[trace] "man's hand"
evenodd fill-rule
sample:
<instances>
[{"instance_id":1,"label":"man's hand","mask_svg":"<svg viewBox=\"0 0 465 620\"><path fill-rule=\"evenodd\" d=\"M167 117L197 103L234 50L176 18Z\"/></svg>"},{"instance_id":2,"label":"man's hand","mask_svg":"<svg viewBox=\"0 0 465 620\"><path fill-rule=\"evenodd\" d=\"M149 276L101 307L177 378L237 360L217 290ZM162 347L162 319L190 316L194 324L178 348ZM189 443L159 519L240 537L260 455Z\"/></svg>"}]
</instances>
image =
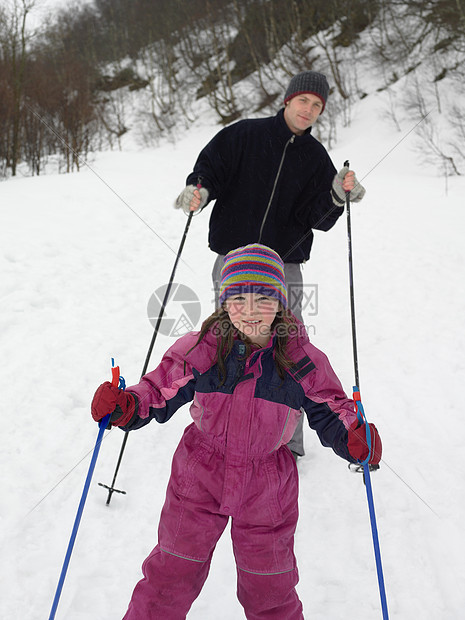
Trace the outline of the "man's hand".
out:
<instances>
[{"instance_id":1,"label":"man's hand","mask_svg":"<svg viewBox=\"0 0 465 620\"><path fill-rule=\"evenodd\" d=\"M347 192L350 192L350 198L351 202L359 202L364 196L366 192L365 188L357 181L354 171L349 170L348 166L344 166L334 178L332 185L332 189L331 193L334 204L338 206L342 206L345 204Z\"/></svg>"},{"instance_id":2,"label":"man's hand","mask_svg":"<svg viewBox=\"0 0 465 620\"><path fill-rule=\"evenodd\" d=\"M208 190L202 187L197 187L193 185L188 185L181 193L176 200L175 204L175 208L182 208L187 216L192 211L197 211L203 207L207 202L209 193Z\"/></svg>"}]
</instances>

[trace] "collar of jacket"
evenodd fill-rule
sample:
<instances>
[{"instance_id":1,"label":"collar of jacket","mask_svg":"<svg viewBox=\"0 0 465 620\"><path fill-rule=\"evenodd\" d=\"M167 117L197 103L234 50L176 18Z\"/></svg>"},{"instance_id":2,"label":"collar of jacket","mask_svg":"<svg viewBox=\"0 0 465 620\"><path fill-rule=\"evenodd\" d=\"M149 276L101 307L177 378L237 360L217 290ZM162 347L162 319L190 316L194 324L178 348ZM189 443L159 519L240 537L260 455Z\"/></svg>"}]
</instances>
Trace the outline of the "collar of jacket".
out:
<instances>
[{"instance_id":1,"label":"collar of jacket","mask_svg":"<svg viewBox=\"0 0 465 620\"><path fill-rule=\"evenodd\" d=\"M311 140L313 140L313 136L311 135L312 125L305 131L303 135L298 135L293 133L289 128L285 120L284 116L284 112L285 108L281 108L278 112L274 118L276 123L277 130L280 136L284 138L286 142L294 135L294 144L302 144L306 143Z\"/></svg>"},{"instance_id":2,"label":"collar of jacket","mask_svg":"<svg viewBox=\"0 0 465 620\"><path fill-rule=\"evenodd\" d=\"M293 364L287 371L294 381L301 383L305 380L310 371L314 369L315 365L305 347L306 344L310 344L307 333L299 330L295 335L290 337L288 341L287 350L288 355ZM264 364L264 360L273 357L275 346L277 339L276 329L266 346L252 352L246 360L242 357L245 352L245 345L239 338L235 341L231 354L235 364L239 363L246 373L250 371L260 359L260 365ZM298 322L298 326L303 326Z\"/></svg>"},{"instance_id":3,"label":"collar of jacket","mask_svg":"<svg viewBox=\"0 0 465 620\"><path fill-rule=\"evenodd\" d=\"M258 348L252 347L251 353L249 357L250 362L253 358L255 359L266 351L274 349L277 337L274 332L271 337L266 346ZM244 355L246 350L246 346L244 342L237 335L232 351L239 356Z\"/></svg>"},{"instance_id":4,"label":"collar of jacket","mask_svg":"<svg viewBox=\"0 0 465 620\"><path fill-rule=\"evenodd\" d=\"M297 359L302 348L305 344L309 343L309 338L304 326L296 318L296 333L288 338L287 350L291 358L294 357ZM258 349L254 349L249 357L249 361L254 361L262 354L269 351L273 352L277 339L277 328L275 328L272 333L267 345ZM243 355L245 352L245 345L241 339L237 337L232 350L236 355Z\"/></svg>"}]
</instances>

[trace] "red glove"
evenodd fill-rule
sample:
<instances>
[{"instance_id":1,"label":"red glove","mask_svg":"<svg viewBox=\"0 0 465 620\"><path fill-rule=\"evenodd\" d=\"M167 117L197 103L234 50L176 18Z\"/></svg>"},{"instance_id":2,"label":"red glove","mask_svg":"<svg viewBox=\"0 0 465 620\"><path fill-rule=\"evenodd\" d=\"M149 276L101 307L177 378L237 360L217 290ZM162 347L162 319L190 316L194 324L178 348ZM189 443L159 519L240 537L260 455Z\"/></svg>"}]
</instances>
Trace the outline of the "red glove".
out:
<instances>
[{"instance_id":1,"label":"red glove","mask_svg":"<svg viewBox=\"0 0 465 620\"><path fill-rule=\"evenodd\" d=\"M123 426L128 423L134 414L135 410L135 400L133 395L112 385L108 381L99 386L93 398L91 406L91 412L93 419L97 422L104 418L107 414L111 413L110 424L114 426Z\"/></svg>"},{"instance_id":2,"label":"red glove","mask_svg":"<svg viewBox=\"0 0 465 620\"><path fill-rule=\"evenodd\" d=\"M375 465L379 464L382 454L382 443L375 425L371 423L368 424L370 430L371 442L370 452L367 443L366 423L360 425L357 421L348 430L348 449L351 456L361 462L365 461L369 454L369 459L368 463Z\"/></svg>"}]
</instances>

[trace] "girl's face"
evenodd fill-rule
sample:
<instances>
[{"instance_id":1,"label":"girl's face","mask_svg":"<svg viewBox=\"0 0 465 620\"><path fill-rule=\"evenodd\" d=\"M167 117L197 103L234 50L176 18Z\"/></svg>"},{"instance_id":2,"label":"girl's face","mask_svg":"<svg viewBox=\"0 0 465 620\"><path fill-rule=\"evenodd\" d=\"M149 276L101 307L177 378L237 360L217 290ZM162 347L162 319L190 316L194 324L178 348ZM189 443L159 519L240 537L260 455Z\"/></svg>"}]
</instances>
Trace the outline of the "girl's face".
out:
<instances>
[{"instance_id":1,"label":"girl's face","mask_svg":"<svg viewBox=\"0 0 465 620\"><path fill-rule=\"evenodd\" d=\"M225 309L232 323L238 330L249 338L254 343L264 347L268 342L270 337L270 327L274 320L279 307L279 301L274 297L253 293L242 293L228 298L225 303Z\"/></svg>"}]
</instances>

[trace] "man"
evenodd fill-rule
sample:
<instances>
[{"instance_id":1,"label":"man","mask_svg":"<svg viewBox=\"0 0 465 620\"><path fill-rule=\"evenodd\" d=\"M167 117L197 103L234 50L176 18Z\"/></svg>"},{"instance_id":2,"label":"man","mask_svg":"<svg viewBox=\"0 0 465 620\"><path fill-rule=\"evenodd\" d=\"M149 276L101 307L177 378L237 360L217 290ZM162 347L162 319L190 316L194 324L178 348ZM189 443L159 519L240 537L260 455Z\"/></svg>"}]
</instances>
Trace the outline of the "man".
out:
<instances>
[{"instance_id":1,"label":"man","mask_svg":"<svg viewBox=\"0 0 465 620\"><path fill-rule=\"evenodd\" d=\"M345 167L338 174L324 146L311 135L312 126L324 110L329 92L329 85L324 74L308 71L295 75L291 80L284 96L284 107L274 117L241 120L221 130L200 153L191 174L187 178L186 187L176 200L176 207L188 212L201 210L211 201L216 201L211 214L209 228L209 247L218 255L214 264L212 276L217 303L221 268L224 257L232 249L252 243L261 243L274 249L283 259L290 308L301 322L303 293L302 264L309 259L313 238L312 229L330 230L344 210L346 192L351 192L351 202L358 202L366 192L357 181L354 172ZM304 454L301 424L288 445L296 457Z\"/></svg>"}]
</instances>

